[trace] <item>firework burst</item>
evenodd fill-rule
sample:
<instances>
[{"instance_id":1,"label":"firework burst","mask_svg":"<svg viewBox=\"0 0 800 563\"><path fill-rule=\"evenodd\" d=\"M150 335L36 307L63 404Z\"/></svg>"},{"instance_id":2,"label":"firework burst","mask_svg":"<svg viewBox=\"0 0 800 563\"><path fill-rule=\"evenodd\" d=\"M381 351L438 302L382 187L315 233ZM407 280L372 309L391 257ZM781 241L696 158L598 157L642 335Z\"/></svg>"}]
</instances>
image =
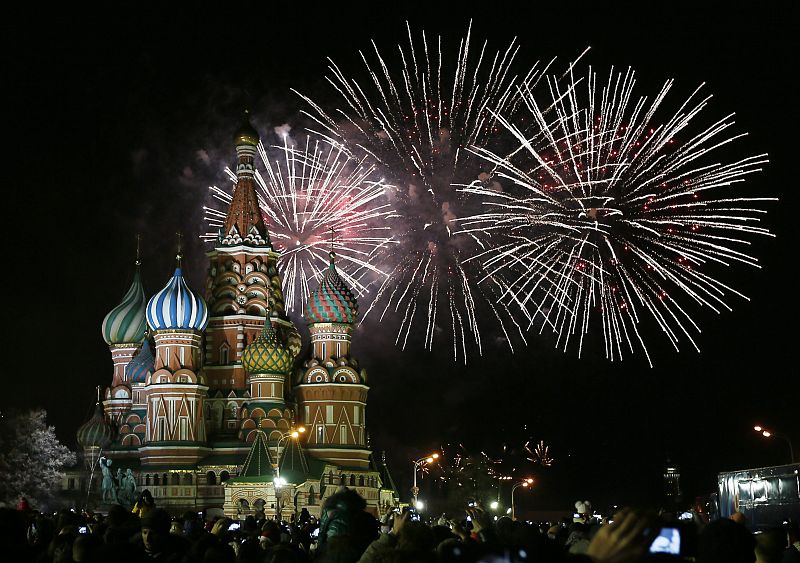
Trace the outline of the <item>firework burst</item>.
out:
<instances>
[{"instance_id":1,"label":"firework burst","mask_svg":"<svg viewBox=\"0 0 800 563\"><path fill-rule=\"evenodd\" d=\"M498 117L502 126L518 140L518 150L510 158L479 146L471 149L497 168L496 177L514 184L502 193L474 183L461 191L484 199L484 211L461 220L462 228L473 235L492 242L492 249L475 254L490 276L502 278L507 288L503 298L529 313L529 320L557 333L557 346L566 349L574 341L580 356L586 335L596 330L602 333L606 357L613 361L640 348L652 363L640 325L646 318L653 322L676 349L684 337L697 349L693 334L700 331L684 300L717 312L729 308L730 296L746 297L719 279L720 271L737 262L757 267L757 259L746 251L751 235L771 235L760 223L767 198L748 197L737 192L737 185L767 162L766 155L756 155L725 163L719 152L744 134L732 134L732 115L699 127L696 120L710 101L699 86L673 114L662 117L661 107L674 83L669 80L652 100L634 97L634 72L612 73L603 84L590 69L585 80L571 76L567 85L548 77L549 95L543 100L526 90L524 100L535 127L521 127L510 118Z\"/></svg>"},{"instance_id":2,"label":"firework burst","mask_svg":"<svg viewBox=\"0 0 800 563\"><path fill-rule=\"evenodd\" d=\"M329 252L333 246L337 252L337 269L352 289L359 295L367 293L371 284L386 276L374 263L377 250L392 245L390 221L394 214L385 197L387 186L377 174L374 166L348 156L340 145L313 140L309 136L304 147L298 148L289 145L287 140L282 147L269 147L278 153L272 159L262 143L258 149L266 171L266 178L256 171L259 203L275 249L281 253L278 265L284 281L286 311L302 310L309 294L309 281L320 277L329 262ZM224 223L225 211L205 206L205 216L209 226L216 229ZM227 206L232 195L213 185L210 190L213 197ZM219 234L210 231L203 238L214 241ZM226 168L227 175L235 182L236 174Z\"/></svg>"},{"instance_id":3,"label":"firework burst","mask_svg":"<svg viewBox=\"0 0 800 563\"><path fill-rule=\"evenodd\" d=\"M539 464L544 467L551 467L555 460L550 456L549 450L549 446L545 445L543 440L538 442L535 446L531 447L531 442L530 440L523 445L527 456L526 459L531 462Z\"/></svg>"},{"instance_id":4,"label":"firework burst","mask_svg":"<svg viewBox=\"0 0 800 563\"><path fill-rule=\"evenodd\" d=\"M425 324L424 347L432 350L436 333L450 334L454 358L466 362L468 348L482 353L481 324L491 318L503 333L500 338L512 346L512 337L525 341L523 330L496 297L508 288L483 271L478 261L466 266L462 256L471 254L475 239L454 233L453 222L472 203L456 190L454 184L489 178L492 166L465 149L472 146L497 146L502 136L496 114L514 115L522 103L516 87L534 88L549 66L536 64L524 75L514 74L514 60L519 48L514 39L505 50L491 52L485 43L477 50L471 46L471 25L460 42L454 64L443 48L441 36L430 42L424 31L416 42L408 25L408 45L399 45L397 61L388 62L373 41L373 57L360 52L368 76L362 83L349 77L331 60L327 80L343 102L343 106L330 114L307 96L297 93L313 108L305 114L317 122L321 134L344 145L354 153L367 153L378 162L397 188L391 192L396 210L402 213L397 244L384 258L387 277L364 315L374 314L383 320L388 313L399 316L396 344L405 349L412 327ZM489 180L488 190L498 186Z\"/></svg>"}]
</instances>

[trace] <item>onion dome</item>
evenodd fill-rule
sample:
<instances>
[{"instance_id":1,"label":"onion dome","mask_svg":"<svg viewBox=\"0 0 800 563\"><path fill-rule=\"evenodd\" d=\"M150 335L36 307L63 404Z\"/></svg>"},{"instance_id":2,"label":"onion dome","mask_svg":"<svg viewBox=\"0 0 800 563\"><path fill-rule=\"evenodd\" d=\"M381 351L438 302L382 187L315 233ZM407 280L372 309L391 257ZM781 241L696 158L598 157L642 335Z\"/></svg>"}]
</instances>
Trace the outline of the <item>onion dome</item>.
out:
<instances>
[{"instance_id":1,"label":"onion dome","mask_svg":"<svg viewBox=\"0 0 800 563\"><path fill-rule=\"evenodd\" d=\"M164 288L149 300L146 311L147 322L152 330L194 330L201 331L206 327L208 320L208 308L203 298L193 293L186 283L180 267L177 267L173 276Z\"/></svg>"},{"instance_id":2,"label":"onion dome","mask_svg":"<svg viewBox=\"0 0 800 563\"><path fill-rule=\"evenodd\" d=\"M335 253L331 251L329 269L317 289L310 294L305 313L305 317L308 324L319 323L344 323L353 324L357 318L358 306L355 296L339 276L335 266Z\"/></svg>"},{"instance_id":3,"label":"onion dome","mask_svg":"<svg viewBox=\"0 0 800 563\"><path fill-rule=\"evenodd\" d=\"M103 337L107 344L139 343L143 340L146 328L145 307L146 298L141 282L138 264L137 266L132 284L120 303L111 311L105 317L102 324L102 331Z\"/></svg>"},{"instance_id":4,"label":"onion dome","mask_svg":"<svg viewBox=\"0 0 800 563\"><path fill-rule=\"evenodd\" d=\"M258 337L243 350L242 357L242 365L249 374L287 374L292 366L294 355L279 339L268 314L261 332Z\"/></svg>"},{"instance_id":5,"label":"onion dome","mask_svg":"<svg viewBox=\"0 0 800 563\"><path fill-rule=\"evenodd\" d=\"M153 372L155 359L149 342L149 338L145 338L142 347L133 359L126 365L126 374L129 382L134 383L145 383L148 374Z\"/></svg>"},{"instance_id":6,"label":"onion dome","mask_svg":"<svg viewBox=\"0 0 800 563\"><path fill-rule=\"evenodd\" d=\"M103 448L107 447L112 441L114 436L114 432L111 426L107 423L103 414L103 408L98 401L95 411L92 417L77 430L77 439L80 445L84 448L98 447Z\"/></svg>"},{"instance_id":7,"label":"onion dome","mask_svg":"<svg viewBox=\"0 0 800 563\"><path fill-rule=\"evenodd\" d=\"M249 120L249 112L245 111L243 121L241 125L234 135L234 142L236 146L243 145L257 146L260 139L258 132L256 130L251 124Z\"/></svg>"}]
</instances>

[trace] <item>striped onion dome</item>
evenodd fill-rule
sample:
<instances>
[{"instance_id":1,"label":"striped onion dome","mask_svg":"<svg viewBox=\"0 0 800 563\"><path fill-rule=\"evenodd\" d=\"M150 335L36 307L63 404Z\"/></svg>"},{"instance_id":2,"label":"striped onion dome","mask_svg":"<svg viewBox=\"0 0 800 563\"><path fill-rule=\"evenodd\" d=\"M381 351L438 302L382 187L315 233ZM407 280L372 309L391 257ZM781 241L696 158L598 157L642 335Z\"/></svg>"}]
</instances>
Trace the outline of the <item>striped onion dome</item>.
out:
<instances>
[{"instance_id":1,"label":"striped onion dome","mask_svg":"<svg viewBox=\"0 0 800 563\"><path fill-rule=\"evenodd\" d=\"M355 297L338 274L335 265L335 253L331 251L329 269L317 289L310 294L308 303L305 312L305 317L308 324L319 323L345 323L354 324L358 311L358 305Z\"/></svg>"},{"instance_id":2,"label":"striped onion dome","mask_svg":"<svg viewBox=\"0 0 800 563\"><path fill-rule=\"evenodd\" d=\"M101 404L97 403L93 416L77 430L77 439L80 445L84 448L97 447L104 448L111 444L114 436L114 432L112 428L105 419Z\"/></svg>"},{"instance_id":3,"label":"striped onion dome","mask_svg":"<svg viewBox=\"0 0 800 563\"><path fill-rule=\"evenodd\" d=\"M164 288L149 300L146 311L147 322L152 330L194 330L201 331L206 327L208 320L208 308L203 298L193 293L186 283L180 267L177 267L173 276Z\"/></svg>"},{"instance_id":4,"label":"striped onion dome","mask_svg":"<svg viewBox=\"0 0 800 563\"><path fill-rule=\"evenodd\" d=\"M126 367L126 374L130 383L145 383L147 375L154 371L154 363L155 359L149 342L149 338L145 338L141 348L134 358L130 361Z\"/></svg>"},{"instance_id":5,"label":"striped onion dome","mask_svg":"<svg viewBox=\"0 0 800 563\"><path fill-rule=\"evenodd\" d=\"M266 373L285 374L290 370L293 362L293 353L280 341L272 324L268 313L262 330L258 337L254 340L242 351L242 365L249 374L262 374Z\"/></svg>"},{"instance_id":6,"label":"striped onion dome","mask_svg":"<svg viewBox=\"0 0 800 563\"><path fill-rule=\"evenodd\" d=\"M146 328L145 307L146 299L143 287L141 283L139 267L137 265L133 281L130 287L120 303L111 311L105 317L102 324L102 331L103 337L107 344L139 343L143 340Z\"/></svg>"}]
</instances>

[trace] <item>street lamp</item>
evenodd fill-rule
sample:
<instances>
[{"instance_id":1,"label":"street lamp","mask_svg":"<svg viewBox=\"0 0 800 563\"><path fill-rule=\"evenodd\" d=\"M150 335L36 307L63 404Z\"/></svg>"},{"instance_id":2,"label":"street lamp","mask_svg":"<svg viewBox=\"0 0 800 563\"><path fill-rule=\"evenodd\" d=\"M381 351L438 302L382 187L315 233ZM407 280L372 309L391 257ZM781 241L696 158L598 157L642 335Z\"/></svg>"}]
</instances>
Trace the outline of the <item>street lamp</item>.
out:
<instances>
[{"instance_id":1,"label":"street lamp","mask_svg":"<svg viewBox=\"0 0 800 563\"><path fill-rule=\"evenodd\" d=\"M278 441L276 448L276 476L274 480L276 487L281 486L287 482L280 477L280 470L281 442L290 438L295 439L299 438L300 435L306 431L305 427L301 426L296 429L292 429L282 434Z\"/></svg>"},{"instance_id":2,"label":"street lamp","mask_svg":"<svg viewBox=\"0 0 800 563\"><path fill-rule=\"evenodd\" d=\"M499 507L499 502L495 500L490 503L490 509L495 510Z\"/></svg>"},{"instance_id":3,"label":"street lamp","mask_svg":"<svg viewBox=\"0 0 800 563\"><path fill-rule=\"evenodd\" d=\"M419 489L417 485L417 472L418 468L422 465L434 463L439 457L439 453L433 453L417 460L413 461L413 485L412 489L413 503L415 507L418 502L418 497Z\"/></svg>"},{"instance_id":4,"label":"street lamp","mask_svg":"<svg viewBox=\"0 0 800 563\"><path fill-rule=\"evenodd\" d=\"M770 431L766 429L759 425L757 425L752 428L766 438L774 437L778 437L784 439L787 443L789 447L790 457L791 463L794 463L795 458L794 455L793 446L791 440L787 436Z\"/></svg>"},{"instance_id":5,"label":"street lamp","mask_svg":"<svg viewBox=\"0 0 800 563\"><path fill-rule=\"evenodd\" d=\"M533 483L533 478L526 478L526 479L516 484L512 487L511 498L511 514L512 520L516 520L515 509L514 493L517 488L521 486L524 487L531 487Z\"/></svg>"}]
</instances>

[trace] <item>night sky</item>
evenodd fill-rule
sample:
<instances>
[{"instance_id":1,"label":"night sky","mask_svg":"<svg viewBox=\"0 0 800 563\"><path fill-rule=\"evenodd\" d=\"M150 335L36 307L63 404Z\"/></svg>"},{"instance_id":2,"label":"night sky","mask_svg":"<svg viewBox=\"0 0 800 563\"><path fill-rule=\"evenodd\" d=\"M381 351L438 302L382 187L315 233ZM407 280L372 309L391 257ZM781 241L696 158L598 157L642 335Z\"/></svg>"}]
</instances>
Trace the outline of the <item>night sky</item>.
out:
<instances>
[{"instance_id":1,"label":"night sky","mask_svg":"<svg viewBox=\"0 0 800 563\"><path fill-rule=\"evenodd\" d=\"M211 183L228 188L222 169L236 160L231 138L244 106L267 141L274 127L287 123L302 133L301 102L290 87L326 100L321 85L328 57L364 80L358 51L374 39L386 53L405 40L405 22L455 44L473 18L473 35L497 50L518 36L521 61L572 58L591 45L587 61L599 69L634 67L642 92L655 90L670 77L678 81L673 103L705 81L714 98L704 120L737 112L737 130L751 133L741 146L751 153L769 152L770 165L746 182L752 193L781 198L768 208L767 225L777 238L754 241L763 268L735 267L723 277L752 300L733 300L733 313L698 312L700 355L684 343L680 354L658 344L659 334L649 334L655 369L638 356L614 364L591 352L580 359L553 349L553 339L532 335L528 349L490 348L466 366L453 364L449 348L424 353L420 346L401 351L394 347L394 332L369 323L354 334L354 354L370 372L368 422L374 450L386 450L405 498L411 479L411 460L444 443L462 442L469 450L498 454L503 443L519 448L529 437L547 442L557 463L550 469L533 468L541 485L525 500L526 506L568 510L576 499L590 499L598 506L659 498L663 464L668 456L681 467L687 496L712 492L716 471L781 464L789 459L785 443L758 437L751 428L756 422L790 435L800 451L799 374L792 359L796 344L795 218L797 207L797 15L787 2L775 3L769 12L753 10L751 3L719 3L707 8L669 3L660 8L600 3L591 11L531 1L523 11L494 1L477 10L400 7L396 1L363 9L276 4L254 11L218 7L212 10L126 7L126 14L46 10L6 17L3 26L3 135L6 178L4 196L6 254L5 363L0 408L44 406L63 441L74 447L74 432L92 409L95 386L111 383L112 364L99 330L104 315L117 304L131 281L137 231L142 234L144 284L148 297L163 286L172 272L176 230L187 234L186 264L191 287L202 291L205 279L202 211Z\"/></svg>"}]
</instances>

